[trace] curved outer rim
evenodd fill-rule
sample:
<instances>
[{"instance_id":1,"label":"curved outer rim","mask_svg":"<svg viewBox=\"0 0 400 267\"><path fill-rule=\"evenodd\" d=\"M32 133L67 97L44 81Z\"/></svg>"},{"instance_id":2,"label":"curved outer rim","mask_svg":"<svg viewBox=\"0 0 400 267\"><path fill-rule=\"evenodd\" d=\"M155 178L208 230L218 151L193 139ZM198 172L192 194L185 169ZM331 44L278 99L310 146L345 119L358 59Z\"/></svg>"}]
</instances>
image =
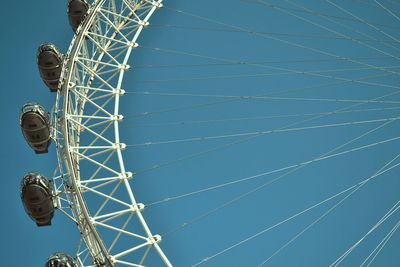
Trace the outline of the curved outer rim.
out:
<instances>
[{"instance_id":1,"label":"curved outer rim","mask_svg":"<svg viewBox=\"0 0 400 267\"><path fill-rule=\"evenodd\" d=\"M102 240L94 226L91 222L91 218L82 195L76 181L79 179L79 175L77 171L78 167L74 164L70 147L70 139L68 125L68 115L69 83L72 78L75 60L78 51L83 42L84 37L94 18L94 15L105 1L106 0L99 0L95 2L91 11L88 15L86 21L77 37L72 40L68 54L68 63L63 67L67 67L66 79L63 84L60 92L63 96L62 112L63 116L63 120L62 131L64 139L64 149L63 154L67 169L74 192L73 197L75 204L72 208L81 233L86 233L83 224L84 223L89 226L91 236L87 235L83 237L94 260L106 261L108 266L113 266L111 259L108 255L107 250ZM83 222L81 220L78 214L81 212L83 216ZM93 239L96 243L97 247L91 246ZM104 256L99 259L98 256L93 255L99 255ZM79 210L77 210L77 202L79 206Z\"/></svg>"},{"instance_id":2,"label":"curved outer rim","mask_svg":"<svg viewBox=\"0 0 400 267\"><path fill-rule=\"evenodd\" d=\"M99 260L106 263L107 266L115 266L114 259L108 252L100 236L92 222L92 219L87 207L85 200L78 184L80 178L79 165L73 159L73 155L71 148L69 121L68 105L70 100L69 93L78 51L79 51L98 11L107 0L96 0L89 9L89 12L84 23L78 30L78 35L74 36L69 49L64 66L63 71L67 71L63 75L64 79L61 85L61 89L58 93L57 98L63 100L61 113L62 115L61 131L64 138L64 146L57 146L59 151L59 161L62 161L66 165L72 188L73 188L72 197L74 204L72 207L78 226L82 233L86 230L83 225L87 225L90 230L83 238L94 260ZM134 210L150 241L161 257L166 266L172 266L166 256L158 245L159 240L155 239L139 209L136 207L137 203L133 194L128 180L124 178L124 183L128 191L129 197L133 205ZM116 148L120 171L122 175L126 175L124 163L120 144L119 131L119 123L117 119L114 122L114 144ZM154 1L144 0L147 2L151 2L153 6L134 35L132 42L134 44L138 38L143 28L158 6L161 7L162 0ZM119 108L119 95L118 91L115 93L114 112L114 116L118 116ZM117 90L120 92L125 70L121 69L118 79ZM132 51L133 46L129 46L124 58L123 65L126 65ZM79 136L79 132L75 129L75 136ZM80 218L79 214L84 216Z\"/></svg>"}]
</instances>

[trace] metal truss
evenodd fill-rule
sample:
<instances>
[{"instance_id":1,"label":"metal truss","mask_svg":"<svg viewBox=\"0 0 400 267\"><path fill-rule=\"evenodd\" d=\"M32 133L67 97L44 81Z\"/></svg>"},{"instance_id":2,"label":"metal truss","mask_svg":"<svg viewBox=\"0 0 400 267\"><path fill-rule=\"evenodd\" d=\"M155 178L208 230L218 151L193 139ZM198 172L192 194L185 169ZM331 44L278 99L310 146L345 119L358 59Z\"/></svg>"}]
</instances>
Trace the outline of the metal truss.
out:
<instances>
[{"instance_id":1,"label":"metal truss","mask_svg":"<svg viewBox=\"0 0 400 267\"><path fill-rule=\"evenodd\" d=\"M81 234L81 244L78 249L78 263L82 266L144 266L145 264L173 266L160 247L161 236L153 234L143 216L144 205L136 201L130 182L134 174L126 170L123 159L124 144L119 139L119 124L123 117L119 112L120 97L126 92L121 88L125 72L129 69L128 60L131 54L138 45L137 40L155 10L161 7L162 0L155 1L145 0L97 0L92 3L86 18L72 41L64 62L62 77L55 107L53 125L56 125L54 132L58 154L61 183L55 186L60 192L57 200L59 209L63 210L61 202L65 202L72 212L63 211L77 223ZM148 259L150 254L158 255Z\"/></svg>"}]
</instances>

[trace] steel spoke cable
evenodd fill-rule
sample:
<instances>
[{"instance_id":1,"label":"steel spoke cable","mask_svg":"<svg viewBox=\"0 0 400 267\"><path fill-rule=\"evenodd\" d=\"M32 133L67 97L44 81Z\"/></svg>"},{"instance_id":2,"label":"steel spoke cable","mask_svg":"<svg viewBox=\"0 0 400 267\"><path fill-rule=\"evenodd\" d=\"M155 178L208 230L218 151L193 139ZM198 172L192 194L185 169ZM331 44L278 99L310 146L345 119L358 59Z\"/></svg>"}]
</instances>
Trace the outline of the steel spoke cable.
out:
<instances>
[{"instance_id":1,"label":"steel spoke cable","mask_svg":"<svg viewBox=\"0 0 400 267\"><path fill-rule=\"evenodd\" d=\"M161 79L139 80L135 81L135 83L167 83L172 82L193 81L216 80L220 80L238 78L254 78L274 76L293 75L300 75L291 71L286 71L284 72L263 73L249 74L237 74L225 75L203 76L195 77L175 78ZM344 72L356 71L369 70L373 70L376 68L367 67L362 68L344 68L340 69L322 70L314 70L308 71L314 73L321 73ZM381 66L382 69L399 69L400 66ZM337 77L340 78L342 77Z\"/></svg>"},{"instance_id":2,"label":"steel spoke cable","mask_svg":"<svg viewBox=\"0 0 400 267\"><path fill-rule=\"evenodd\" d=\"M374 261L375 259L385 246L400 226L400 219L396 224L381 241L375 248L367 257L361 264L360 267L364 266L370 258L372 258L371 259L367 265L367 267L371 265Z\"/></svg>"},{"instance_id":3,"label":"steel spoke cable","mask_svg":"<svg viewBox=\"0 0 400 267\"><path fill-rule=\"evenodd\" d=\"M311 47L303 45L272 36L254 33L254 32L248 29L226 23L213 19L190 13L180 10L172 9L174 8L164 7L168 10L171 10L180 14L184 14L191 17L201 20L213 23L227 27L235 29L249 32L253 35L262 37L263 38L269 39L283 43L292 46L319 54L335 58L339 58L344 59L349 62L350 62L364 66L370 67L374 67L378 70L395 74L400 74L399 72L395 72L391 71L383 70L376 66L363 62L331 53L330 52ZM290 71L289 69L273 67L271 66L267 66L270 68ZM205 56L203 58L216 59L216 57ZM311 74L307 72L303 72L303 74L315 75L317 74ZM162 49L165 51L175 51L170 49ZM192 54L185 52L181 52L181 54ZM152 48L156 50L160 50L162 48ZM235 60L225 60L226 61L235 62ZM256 66L255 64L251 64L251 66ZM265 67L267 65L259 65ZM220 57L219 60L223 60Z\"/></svg>"},{"instance_id":4,"label":"steel spoke cable","mask_svg":"<svg viewBox=\"0 0 400 267\"><path fill-rule=\"evenodd\" d=\"M271 259L277 255L292 243L300 237L307 231L327 216L334 210L344 203L347 199L355 193L367 183L368 183L370 179L367 179L365 182L359 185L352 191L332 207L329 209L319 217L297 234L291 239L277 250L268 258L262 262L259 266L259 267L264 265L270 261ZM385 218L379 225L384 222L387 218ZM400 206L399 206L394 210L396 211ZM390 213L391 216L394 213ZM395 204L397 205L399 202Z\"/></svg>"},{"instance_id":5,"label":"steel spoke cable","mask_svg":"<svg viewBox=\"0 0 400 267\"><path fill-rule=\"evenodd\" d=\"M366 6L371 7L377 9L378 9L377 5L376 5L372 3L360 0L352 0L352 2L359 4L361 3L362 4Z\"/></svg>"},{"instance_id":6,"label":"steel spoke cable","mask_svg":"<svg viewBox=\"0 0 400 267\"><path fill-rule=\"evenodd\" d=\"M273 66L261 64L246 63L243 65L251 66L255 66L257 67L292 72L296 74L311 76L330 79L341 81L353 82L356 83L373 86L377 86L386 88L399 89L400 87L381 83L369 82L355 79L351 79L329 75L318 73L287 68ZM239 63L243 61L237 60L210 56L172 49L168 49L157 47L141 46L141 48L159 52L167 53L199 58L208 59L221 62ZM395 72L389 72L389 74L400 74Z\"/></svg>"},{"instance_id":7,"label":"steel spoke cable","mask_svg":"<svg viewBox=\"0 0 400 267\"><path fill-rule=\"evenodd\" d=\"M256 136L252 136L240 139L233 142L214 147L210 149L205 150L191 154L169 161L154 165L151 167L140 170L135 173L140 174L155 170L176 163L191 159L195 157L201 156L218 150L225 149L234 145L249 141L253 139L261 136L260 134ZM374 146L385 143L394 141L400 138L397 137L381 141L372 144L366 145L356 148L341 152L334 155L321 158L320 160L356 151ZM268 174L289 169L303 165L306 163L301 163L301 164L289 166L279 169L264 173L264 175L268 175ZM393 121L389 121L375 128L378 129ZM253 178L259 177L261 175L257 175ZM248 180L247 178L242 180Z\"/></svg>"},{"instance_id":8,"label":"steel spoke cable","mask_svg":"<svg viewBox=\"0 0 400 267\"><path fill-rule=\"evenodd\" d=\"M201 108L208 107L214 105L222 104L237 101L244 100L242 99L229 99L225 100L219 101L214 101L200 104L188 105L178 107L162 109L160 110L143 112L138 114L130 115L125 116L125 119L132 119L136 118L147 117L153 115L171 112L186 110ZM315 86L309 86L305 87L299 88L296 90L302 90L317 87ZM332 83L329 84L321 85L317 86L320 87L332 85ZM265 94L268 95L270 94Z\"/></svg>"},{"instance_id":9,"label":"steel spoke cable","mask_svg":"<svg viewBox=\"0 0 400 267\"><path fill-rule=\"evenodd\" d=\"M288 118L303 117L321 115L326 115L333 114L333 112L317 112L313 113L304 113L292 114L278 115L262 116L242 117L219 119L202 120L184 121L178 121L161 123L147 124L140 124L124 125L125 128L145 128L158 127L179 126L183 126L193 124L218 123L231 122L244 121L259 120L263 120L281 118ZM383 111L396 110L400 109L400 107L391 107L387 108L380 108L360 109L350 110L338 112L334 114L342 114L361 113L376 112Z\"/></svg>"},{"instance_id":10,"label":"steel spoke cable","mask_svg":"<svg viewBox=\"0 0 400 267\"><path fill-rule=\"evenodd\" d=\"M377 4L391 15L399 21L400 21L400 17L395 14L385 6L383 4L376 0L373 1Z\"/></svg>"},{"instance_id":11,"label":"steel spoke cable","mask_svg":"<svg viewBox=\"0 0 400 267\"><path fill-rule=\"evenodd\" d=\"M305 165L315 162L333 158L339 156L369 148L388 142L394 141L398 139L397 137L389 139L358 147L332 154L332 152L336 151L370 134L375 132L380 129L394 122L390 121L382 124L374 128L343 144L331 151L325 155L295 164L276 169L269 171L246 177L238 179L225 183L220 184L197 190L187 193L176 196L166 198L162 200L156 201L146 205L151 206L190 196L209 191L221 188L243 182L255 179L260 177L269 175L283 171L288 170Z\"/></svg>"},{"instance_id":12,"label":"steel spoke cable","mask_svg":"<svg viewBox=\"0 0 400 267\"><path fill-rule=\"evenodd\" d=\"M266 187L281 180L287 176L317 161L318 160L313 160L306 163L289 170L289 171L252 189L243 193L232 199L218 206L217 207L198 216L186 223L167 232L165 235L169 235L170 233L174 233L184 228L201 220L222 209L231 205L256 192L257 192ZM316 159L325 157L334 152L358 140L371 132L369 131L361 135L332 149L316 158ZM394 137L391 141L398 140L400 137ZM390 140L384 140L383 143L387 142ZM377 143L381 145L382 141ZM371 145L366 145L369 146Z\"/></svg>"},{"instance_id":13,"label":"steel spoke cable","mask_svg":"<svg viewBox=\"0 0 400 267\"><path fill-rule=\"evenodd\" d=\"M210 256L207 257L191 266L197 266L204 263L233 249L258 237L279 226L294 219L299 216L303 214L320 206L325 203L342 195L346 193L351 190L353 190L352 192L369 181L378 177L400 165L400 163L397 164L379 172L356 184L319 202L285 219L256 233L251 236L236 243ZM345 198L348 196L346 194Z\"/></svg>"},{"instance_id":14,"label":"steel spoke cable","mask_svg":"<svg viewBox=\"0 0 400 267\"><path fill-rule=\"evenodd\" d=\"M369 264L366 266L368 267L373 263L375 259L386 245L393 235L397 230L399 228L400 224L400 223L398 223L395 228L390 235L385 241L379 249L371 260Z\"/></svg>"},{"instance_id":15,"label":"steel spoke cable","mask_svg":"<svg viewBox=\"0 0 400 267\"><path fill-rule=\"evenodd\" d=\"M379 39L375 38L374 37L359 30L349 26L346 24L341 23L330 18L322 15L319 15L319 17L322 17L331 22L335 24L345 28L362 35L365 37L379 42ZM313 11L299 4L297 4L290 0L285 0L286 2L290 3L295 6L299 7L304 10ZM398 47L394 46L389 43L385 42L380 42L382 43L387 47L389 47L398 51L400 51L400 50ZM357 41L364 41L364 40L357 38L351 37L352 40Z\"/></svg>"},{"instance_id":16,"label":"steel spoke cable","mask_svg":"<svg viewBox=\"0 0 400 267\"><path fill-rule=\"evenodd\" d=\"M360 3L366 5L364 6L368 6L374 8L378 10L379 10L383 9L378 5L376 3L372 3L368 1L367 3L367 1L357 0L351 0L354 2L358 4ZM386 2L393 4L398 4L397 2L389 0L386 0ZM374 24L378 26L380 25Z\"/></svg>"},{"instance_id":17,"label":"steel spoke cable","mask_svg":"<svg viewBox=\"0 0 400 267\"><path fill-rule=\"evenodd\" d=\"M159 114L178 111L195 109L208 107L210 106L223 104L247 100L249 100L245 98L238 99L229 99L220 101L216 101L208 102L200 104L188 105L177 107L163 109L159 110L142 112L138 114L128 115L123 118L127 119L131 119L138 118L147 117ZM281 95L282 94L293 92L297 92L304 91L312 89L325 88L331 86L340 85L352 82L353 81L340 81L320 84L296 88L287 89L283 91L278 91L278 90L258 95L259 96L269 96L277 94ZM382 74L376 75L365 76L355 80L356 81L360 81L369 79L374 78L387 76L389 74Z\"/></svg>"},{"instance_id":18,"label":"steel spoke cable","mask_svg":"<svg viewBox=\"0 0 400 267\"><path fill-rule=\"evenodd\" d=\"M223 104L235 101L237 101L237 99L226 99L224 100L214 101L198 104L181 106L177 107L161 109L161 110L150 111L142 112L138 114L130 115L125 116L124 119L133 119L138 118L147 117L159 114L163 114L165 113L181 111L209 107L215 105Z\"/></svg>"},{"instance_id":19,"label":"steel spoke cable","mask_svg":"<svg viewBox=\"0 0 400 267\"><path fill-rule=\"evenodd\" d=\"M353 13L344 8L337 4L329 0L324 0L338 9L365 24L369 26L377 31L382 34L399 43L400 43L400 40L385 32L379 28L375 26L367 21L357 16Z\"/></svg>"},{"instance_id":20,"label":"steel spoke cable","mask_svg":"<svg viewBox=\"0 0 400 267\"><path fill-rule=\"evenodd\" d=\"M368 267L373 263L375 259L386 245L391 238L397 230L399 228L400 224L400 222L398 222L398 223L395 228L396 229L393 229L389 236L387 238L384 242L380 247L378 251L376 252L374 256L371 260L367 266Z\"/></svg>"},{"instance_id":21,"label":"steel spoke cable","mask_svg":"<svg viewBox=\"0 0 400 267\"><path fill-rule=\"evenodd\" d=\"M230 66L252 64L282 64L305 63L310 63L333 62L337 62L342 61L345 59L329 58L323 59L309 59L287 60L280 60L258 61L248 61L228 63L208 63L186 64L148 64L134 65L134 68L169 68L174 67L178 68L187 67L211 67L226 66ZM389 59L385 56L381 56L379 57L356 57L353 59L364 60Z\"/></svg>"},{"instance_id":22,"label":"steel spoke cable","mask_svg":"<svg viewBox=\"0 0 400 267\"><path fill-rule=\"evenodd\" d=\"M343 254L333 263L330 265L328 266L338 266L358 245L370 234L376 229L387 219L397 211L400 207L399 201L379 220L363 237L362 237L352 246Z\"/></svg>"},{"instance_id":23,"label":"steel spoke cable","mask_svg":"<svg viewBox=\"0 0 400 267\"><path fill-rule=\"evenodd\" d=\"M372 37L358 38L347 38L335 36L312 34L287 33L274 32L257 31L253 31L253 33L276 36L298 37L312 39L317 39L340 40L352 41L353 40L371 42L385 44L396 43L395 41L389 40L380 40ZM193 26L182 25L162 24L158 24L156 25L152 24L151 27L162 28L168 28L188 30L207 31L225 32L232 33L243 33L248 34L251 33L246 31L238 30L223 28L197 27ZM392 48L399 49L394 47Z\"/></svg>"},{"instance_id":24,"label":"steel spoke cable","mask_svg":"<svg viewBox=\"0 0 400 267\"><path fill-rule=\"evenodd\" d=\"M204 156L205 155L222 149L226 149L231 147L237 144L240 144L254 139L263 136L263 134L252 136L249 137L241 138L232 142L214 147L210 149L205 150L180 157L176 159L161 163L145 169L138 171L137 174L152 171L164 167L200 156ZM319 115L289 124L275 129L282 129L292 127L297 125L303 123L326 117L342 111L348 110L354 108L358 106L365 105L362 103L358 103L349 106L332 111L332 114L323 115ZM370 99L371 100L376 100L381 99L398 94L400 91L396 92L383 95L382 96Z\"/></svg>"},{"instance_id":25,"label":"steel spoke cable","mask_svg":"<svg viewBox=\"0 0 400 267\"><path fill-rule=\"evenodd\" d=\"M235 202L240 200L248 195L258 191L259 190L268 185L272 182L274 182L293 172L294 171L290 171L272 181L269 181L261 186L256 188L241 195L229 201L206 213L199 216L192 220L188 223L185 223L179 227L167 232L168 235L182 229L182 228L186 227L190 224L192 224L201 220L205 218L223 208L230 205ZM349 107L348 107L337 110L338 111L339 111L355 107L356 106L363 105L361 104L356 104ZM373 99L378 99L386 97L389 95L393 95L400 92L395 92L397 93L392 93L375 98ZM302 167L307 165L304 165L300 167L293 170L295 171ZM340 147L335 148L337 149L331 150L334 151L340 148ZM316 118L312 118L310 120L314 119ZM320 116L318 117L322 117L324 116ZM355 140L359 138L354 139Z\"/></svg>"},{"instance_id":26,"label":"steel spoke cable","mask_svg":"<svg viewBox=\"0 0 400 267\"><path fill-rule=\"evenodd\" d=\"M180 139L169 140L155 141L149 141L142 143L132 144L128 144L127 147L145 147L159 145L171 144L191 142L204 141L212 140L229 138L250 136L272 134L274 133L291 132L308 130L317 129L337 127L359 125L381 122L390 121L395 121L400 119L400 117L391 117L389 118L376 119L370 120L366 120L346 122L309 126L290 128L274 130L262 130L251 132L234 133L228 134L209 136L204 136L188 138Z\"/></svg>"},{"instance_id":27,"label":"steel spoke cable","mask_svg":"<svg viewBox=\"0 0 400 267\"><path fill-rule=\"evenodd\" d=\"M356 19L328 14L326 13L308 10L293 8L278 5L274 4L270 4L271 6L275 6L280 8L283 9L300 13L310 14L316 16L322 16L327 17L338 20L345 21L349 21L358 23L362 23L362 22ZM370 24L388 28L396 29L400 29L399 27L394 25L382 24L377 22L373 22L369 21ZM246 0L242 0L240 1L244 1Z\"/></svg>"},{"instance_id":28,"label":"steel spoke cable","mask_svg":"<svg viewBox=\"0 0 400 267\"><path fill-rule=\"evenodd\" d=\"M319 23L314 22L308 19L295 14L289 11L279 8L275 6L272 6L273 9L277 9L277 10L308 23L319 28L334 34L341 37L345 38L356 43L369 49L371 49L385 55L393 58L399 60L400 58L392 54L377 48L369 44L356 40L355 39L330 28L327 27ZM253 0L250 2L254 2L261 3L267 5L269 5L269 3L263 0ZM302 6L301 9L307 9ZM246 0L249 1L251 0Z\"/></svg>"},{"instance_id":29,"label":"steel spoke cable","mask_svg":"<svg viewBox=\"0 0 400 267\"><path fill-rule=\"evenodd\" d=\"M365 145L350 149L320 157L309 160L299 163L276 169L269 171L246 177L220 184L193 191L188 193L178 195L165 198L164 199L146 204L147 207L153 206L180 199L218 189L221 189L233 185L240 183L250 181L262 177L281 172L312 163L321 161L344 155L354 152L356 152L383 144L395 141L400 139L400 137L396 137L388 139ZM358 140L367 135L387 125L389 123L385 123L363 134L356 139ZM354 138L351 142L355 142Z\"/></svg>"},{"instance_id":30,"label":"steel spoke cable","mask_svg":"<svg viewBox=\"0 0 400 267\"><path fill-rule=\"evenodd\" d=\"M343 254L336 260L331 264L328 266L337 266L355 249L356 249L359 244L363 241L372 233L383 223L397 211L400 207L399 202L400 204L400 201L398 201L379 221L363 236L356 242Z\"/></svg>"},{"instance_id":31,"label":"steel spoke cable","mask_svg":"<svg viewBox=\"0 0 400 267\"><path fill-rule=\"evenodd\" d=\"M178 92L170 93L159 92L145 91L131 91L130 94L146 96L172 96L186 97L209 98L220 98L247 99L252 100L250 99L259 100L277 100L300 101L306 101L329 102L333 102L356 103L368 103L391 104L399 104L400 101L392 101L378 100L374 101L362 99L343 99L337 98L333 99L327 98L315 98L293 97L281 97L250 95L237 95L205 94L183 93Z\"/></svg>"},{"instance_id":32,"label":"steel spoke cable","mask_svg":"<svg viewBox=\"0 0 400 267\"><path fill-rule=\"evenodd\" d=\"M324 17L327 20L331 22L335 23L335 24L355 32L364 36L364 37L371 38L374 40L379 41L379 39L375 38L372 36L368 34L367 34L345 24L337 22L338 21L333 20L328 17L321 15L320 16L320 17ZM400 50L398 47L394 46L389 43L385 42L381 42L387 47L389 47L398 51ZM286 2L290 2L291 4L302 8L303 9L310 11L310 9L304 7L289 0L285 0ZM356 41L358 41L357 38L350 37ZM394 41L392 41L395 43L398 43ZM362 41L361 39L360 41Z\"/></svg>"}]
</instances>

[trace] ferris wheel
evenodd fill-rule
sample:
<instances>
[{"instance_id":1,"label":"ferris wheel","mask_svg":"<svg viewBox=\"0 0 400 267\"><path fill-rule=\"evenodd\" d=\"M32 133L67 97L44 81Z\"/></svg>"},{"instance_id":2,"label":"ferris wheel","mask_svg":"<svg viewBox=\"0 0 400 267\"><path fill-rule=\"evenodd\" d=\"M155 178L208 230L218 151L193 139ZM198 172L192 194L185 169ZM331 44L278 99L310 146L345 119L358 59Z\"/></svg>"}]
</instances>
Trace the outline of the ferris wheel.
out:
<instances>
[{"instance_id":1,"label":"ferris wheel","mask_svg":"<svg viewBox=\"0 0 400 267\"><path fill-rule=\"evenodd\" d=\"M46 153L50 144L50 138L54 140L59 162L55 178L50 182L38 173L30 173L25 176L22 186L22 197L28 213L36 222L38 226L50 225L56 207L77 223L82 242L75 261L63 254L54 254L49 260L46 266L86 266L142 266L153 249L159 256L159 260L167 266L172 266L160 246L161 236L152 233L142 214L145 206L136 201L130 182L134 174L125 169L123 157L124 144L119 137L119 124L123 117L119 112L119 100L124 94L122 83L125 73L129 70L128 59L137 46L141 32L149 23L150 18L156 10L162 7L161 1L102 0L89 3L83 0L71 0L68 4L68 12L71 26L76 33L66 55L62 55L54 45L45 43L38 49L38 65L43 80L52 92L57 92L56 103L53 109L51 121L43 107L36 103L27 103L21 113L21 126L28 142L37 153Z\"/></svg>"},{"instance_id":2,"label":"ferris wheel","mask_svg":"<svg viewBox=\"0 0 400 267\"><path fill-rule=\"evenodd\" d=\"M45 43L39 47L37 56L40 75L47 87L56 94L56 100L50 114L37 102L26 103L21 110L20 122L26 140L37 154L47 153L49 148L56 148L58 163L50 180L36 171L25 175L21 184L21 197L28 214L39 227L51 225L56 209L77 224L80 238L76 255L56 253L48 258L46 266L158 266L214 264L225 267L226 262L218 260L229 253L238 265L266 265L343 206L370 184L392 175L400 164L397 148L398 134L399 75L397 26L373 18L378 13L400 22L396 12L400 6L394 1L354 1L343 3L327 0L317 6L299 1L240 0L241 8L233 8L219 20L223 4L199 8L201 2L177 3L187 8L163 7L163 0L69 0L67 11L74 36L68 50L64 55L54 44ZM317 247L329 242L336 254L313 265L342 265L364 240L381 230L381 235L361 253L362 265L372 265L400 226L400 221L395 221L400 205L396 180L385 183L373 193L359 198L359 203L324 227L323 235L338 227L338 241L329 233L327 240L311 235ZM198 252L197 259L180 259L165 252L163 241L217 214L222 217L203 227L201 233L188 238L189 242L202 238L206 248ZM161 196L141 202L133 183L137 176L184 162L188 164L177 178L168 177L176 186L170 186L168 181L157 181L165 190ZM165 40L159 45L141 45L141 33L146 31L154 14L163 8L165 12L187 18L177 22L154 25L168 32L193 32L200 37L191 39L182 34L177 39L180 44L170 48ZM145 69L156 68L156 74L140 80L136 89L124 88L124 76L132 69L128 59L141 47L168 59L159 64L143 64L135 67ZM143 149L174 144L177 151L167 151L174 156L133 170L125 162L129 148ZM179 201L188 203L175 205L183 212L166 231L157 232L152 220L146 220L144 212L166 204L173 205ZM130 96L156 99L153 111L123 115L121 101ZM131 127L135 129L152 129L163 133L130 144L120 133L120 127ZM182 116L174 116L121 126L121 121L177 112ZM266 234L299 220L299 225L287 228L270 240L251 245ZM384 186L390 187L379 206L372 201ZM370 224L357 232L358 227L351 224L353 220L358 222L365 220ZM342 230L347 227L352 231L348 240L341 239ZM200 169L185 183L181 180L196 167ZM254 197L265 189L276 186L275 191ZM254 84L265 88L254 88L249 79L266 79ZM246 252L233 254L234 249L246 247ZM369 210L361 208L364 202L374 208ZM232 153L217 153L239 147ZM271 254L256 253L255 247ZM262 43L252 49L255 39ZM153 85L164 84L164 91ZM298 180L286 182L292 175ZM202 181L203 176L210 176L208 181ZM227 209L240 204L238 209Z\"/></svg>"}]
</instances>

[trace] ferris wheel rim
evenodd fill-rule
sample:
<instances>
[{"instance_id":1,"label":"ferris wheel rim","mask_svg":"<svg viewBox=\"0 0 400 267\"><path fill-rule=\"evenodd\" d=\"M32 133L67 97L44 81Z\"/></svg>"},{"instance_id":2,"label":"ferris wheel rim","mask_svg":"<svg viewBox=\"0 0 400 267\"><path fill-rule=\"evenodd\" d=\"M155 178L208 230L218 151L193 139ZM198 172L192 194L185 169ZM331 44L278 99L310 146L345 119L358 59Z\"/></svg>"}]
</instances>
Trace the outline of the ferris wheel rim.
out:
<instances>
[{"instance_id":1,"label":"ferris wheel rim","mask_svg":"<svg viewBox=\"0 0 400 267\"><path fill-rule=\"evenodd\" d=\"M93 218L90 213L85 200L80 183L79 161L74 160L71 150L72 139L70 135L74 130L79 142L80 131L76 129L71 129L69 122L71 115L69 107L71 101L70 96L71 89L74 84L71 82L79 51L84 44L85 39L94 23L94 20L100 9L107 0L96 0L89 9L87 17L84 22L79 28L77 33L73 38L70 45L63 68L63 75L64 79L61 85L61 89L57 94L57 101L61 100L61 108L58 110L62 113L60 131L64 137L63 146L57 146L59 162L59 165L64 162L69 176L74 193L74 204L71 208L77 223L80 230L82 230L81 219L87 225L94 240L90 240L87 235L82 237L87 245L91 255L97 260L94 256L100 253L105 257L99 259L104 261L110 266L115 266L116 262L114 256L110 255L103 241L94 224ZM129 197L132 202L132 210L139 219L149 239L150 245L154 246L164 262L168 266L172 266L164 253L158 245L161 240L160 236L154 236L150 230L143 216L130 187L128 179L123 179L124 183L128 190ZM162 6L162 0L153 1L146 0L137 2L142 4L150 3L152 7L145 18L138 27L131 42L126 44L127 48L122 65L125 66L130 57L134 45L144 27L156 9ZM127 178L133 174L125 171L124 163L122 153L123 146L120 142L119 131L119 120L114 120L114 139L113 144L117 154L119 165L120 173ZM119 117L119 97L123 91L121 87L123 80L125 71L121 71L118 78L118 82L114 96L114 107L113 116ZM92 241L96 241L96 248L92 247ZM101 58L106 52L104 51L98 55ZM84 108L79 111L83 114ZM127 1L123 0L124 3L128 5ZM111 36L115 37L116 33ZM77 218L82 215L82 218Z\"/></svg>"}]
</instances>

